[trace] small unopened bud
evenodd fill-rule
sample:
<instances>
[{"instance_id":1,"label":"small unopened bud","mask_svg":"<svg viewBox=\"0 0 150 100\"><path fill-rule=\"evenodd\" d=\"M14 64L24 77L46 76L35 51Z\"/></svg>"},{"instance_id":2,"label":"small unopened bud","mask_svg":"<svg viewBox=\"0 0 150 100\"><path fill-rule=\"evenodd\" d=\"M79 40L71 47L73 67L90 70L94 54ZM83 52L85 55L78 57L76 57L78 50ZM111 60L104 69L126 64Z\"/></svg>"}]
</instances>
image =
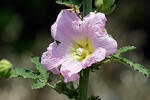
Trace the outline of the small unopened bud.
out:
<instances>
[{"instance_id":1,"label":"small unopened bud","mask_svg":"<svg viewBox=\"0 0 150 100\"><path fill-rule=\"evenodd\" d=\"M98 12L102 12L106 14L108 14L112 13L115 9L116 5L115 4L115 0L95 0L95 5L96 7Z\"/></svg>"},{"instance_id":2,"label":"small unopened bud","mask_svg":"<svg viewBox=\"0 0 150 100\"><path fill-rule=\"evenodd\" d=\"M95 2L95 6L98 8L100 8L103 3L103 0L96 0Z\"/></svg>"},{"instance_id":3,"label":"small unopened bud","mask_svg":"<svg viewBox=\"0 0 150 100\"><path fill-rule=\"evenodd\" d=\"M5 60L1 60L0 63L0 78L8 78L11 74L11 69L12 65L9 61L4 59Z\"/></svg>"}]
</instances>

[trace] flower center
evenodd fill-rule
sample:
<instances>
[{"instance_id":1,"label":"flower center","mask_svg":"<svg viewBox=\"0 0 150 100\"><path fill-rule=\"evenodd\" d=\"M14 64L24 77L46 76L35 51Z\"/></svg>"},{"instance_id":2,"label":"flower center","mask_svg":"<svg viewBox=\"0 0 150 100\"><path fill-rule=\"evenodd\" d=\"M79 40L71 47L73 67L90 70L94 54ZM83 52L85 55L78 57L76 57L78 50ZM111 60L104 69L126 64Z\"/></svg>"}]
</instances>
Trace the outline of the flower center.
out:
<instances>
[{"instance_id":1,"label":"flower center","mask_svg":"<svg viewBox=\"0 0 150 100\"><path fill-rule=\"evenodd\" d=\"M88 59L93 52L93 47L91 41L87 40L78 40L77 42L73 44L73 57L76 59L74 60L81 61L85 59Z\"/></svg>"}]
</instances>

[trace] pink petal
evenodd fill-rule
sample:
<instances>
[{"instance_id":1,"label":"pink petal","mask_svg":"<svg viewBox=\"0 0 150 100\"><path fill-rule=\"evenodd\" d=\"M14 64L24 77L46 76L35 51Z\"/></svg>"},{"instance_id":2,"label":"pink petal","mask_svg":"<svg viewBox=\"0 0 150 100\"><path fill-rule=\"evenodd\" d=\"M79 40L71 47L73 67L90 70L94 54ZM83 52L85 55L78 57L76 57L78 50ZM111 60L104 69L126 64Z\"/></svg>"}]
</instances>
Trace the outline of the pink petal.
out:
<instances>
[{"instance_id":1,"label":"pink petal","mask_svg":"<svg viewBox=\"0 0 150 100\"><path fill-rule=\"evenodd\" d=\"M66 82L73 81L77 80L79 78L78 71L79 73L82 69L82 65L78 62L70 58L71 59L66 60L62 65L61 69L61 73L64 77L64 81Z\"/></svg>"},{"instance_id":2,"label":"pink petal","mask_svg":"<svg viewBox=\"0 0 150 100\"><path fill-rule=\"evenodd\" d=\"M92 40L92 44L94 45L94 48L98 48L101 47L106 49L106 56L111 55L117 52L117 42L112 38L104 31L105 25L105 24L107 20L104 14L102 13L96 13L96 14L92 12L90 14L85 17L84 16L84 20L83 18L84 22L82 26L80 27L83 27L83 30L88 30L87 33L88 33L88 37Z\"/></svg>"},{"instance_id":3,"label":"pink petal","mask_svg":"<svg viewBox=\"0 0 150 100\"><path fill-rule=\"evenodd\" d=\"M103 30L105 29L105 24L107 20L104 14L102 13L96 13L96 14L93 12L90 13L86 16L83 18L83 23L84 21L82 28L83 26L83 29L89 33L94 34L96 33L104 35L102 34L104 34Z\"/></svg>"},{"instance_id":4,"label":"pink petal","mask_svg":"<svg viewBox=\"0 0 150 100\"><path fill-rule=\"evenodd\" d=\"M82 61L81 63L83 68L85 69L85 68L89 67L93 64L101 61L106 57L106 50L103 48L100 47L98 48L94 51L90 57L90 58L87 59Z\"/></svg>"},{"instance_id":5,"label":"pink petal","mask_svg":"<svg viewBox=\"0 0 150 100\"><path fill-rule=\"evenodd\" d=\"M51 69L51 72L54 74L59 74L60 73L58 69L59 68L55 68Z\"/></svg>"},{"instance_id":6,"label":"pink petal","mask_svg":"<svg viewBox=\"0 0 150 100\"><path fill-rule=\"evenodd\" d=\"M76 73L77 74L72 74L70 77L68 73L70 72L69 71L65 70L67 71L62 71L61 73L64 77L64 82L71 82L79 79L79 75Z\"/></svg>"},{"instance_id":7,"label":"pink petal","mask_svg":"<svg viewBox=\"0 0 150 100\"><path fill-rule=\"evenodd\" d=\"M57 40L61 42L65 42L69 40L73 37L74 32L72 26L72 22L74 21L78 21L80 20L76 14L67 10L62 10L59 14L55 23L54 23L51 28L52 38L53 36L54 40Z\"/></svg>"},{"instance_id":8,"label":"pink petal","mask_svg":"<svg viewBox=\"0 0 150 100\"><path fill-rule=\"evenodd\" d=\"M69 44L65 44L61 43L58 45L57 46L56 42L52 42L54 43L51 43L46 52L44 52L41 58L41 64L48 70L53 70L51 71L55 73L56 71L56 69L53 69L59 67L65 60L65 56L67 52L67 47L68 49Z\"/></svg>"},{"instance_id":9,"label":"pink petal","mask_svg":"<svg viewBox=\"0 0 150 100\"><path fill-rule=\"evenodd\" d=\"M73 58L69 58L71 59L67 58L69 59L67 60L62 64L61 71L62 72L66 71L68 74L68 76L70 76L79 72L82 70L82 66L81 66L80 62L73 60Z\"/></svg>"},{"instance_id":10,"label":"pink petal","mask_svg":"<svg viewBox=\"0 0 150 100\"><path fill-rule=\"evenodd\" d=\"M113 54L117 52L117 44L116 40L115 40L107 34L106 34L103 36L99 36L95 34L95 38L93 34L92 41L95 49L96 48L101 47L106 49L106 56L112 55Z\"/></svg>"}]
</instances>

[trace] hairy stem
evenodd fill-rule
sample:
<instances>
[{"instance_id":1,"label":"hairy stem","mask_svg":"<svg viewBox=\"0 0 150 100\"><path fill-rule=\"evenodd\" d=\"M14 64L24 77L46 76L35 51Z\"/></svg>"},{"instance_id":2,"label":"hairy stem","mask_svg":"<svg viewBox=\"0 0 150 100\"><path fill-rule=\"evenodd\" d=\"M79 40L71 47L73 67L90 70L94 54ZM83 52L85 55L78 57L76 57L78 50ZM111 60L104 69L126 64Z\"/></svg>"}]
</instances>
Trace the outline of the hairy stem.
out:
<instances>
[{"instance_id":1,"label":"hairy stem","mask_svg":"<svg viewBox=\"0 0 150 100\"><path fill-rule=\"evenodd\" d=\"M90 12L92 11L92 0L83 0L83 16L85 16Z\"/></svg>"},{"instance_id":2,"label":"hairy stem","mask_svg":"<svg viewBox=\"0 0 150 100\"><path fill-rule=\"evenodd\" d=\"M48 83L46 84L49 88L54 89L54 85L53 87L52 85Z\"/></svg>"},{"instance_id":3,"label":"hairy stem","mask_svg":"<svg viewBox=\"0 0 150 100\"><path fill-rule=\"evenodd\" d=\"M90 70L86 69L82 71L81 70L80 77L79 90L79 99L77 100L87 100L87 96L88 86L89 75L89 71Z\"/></svg>"}]
</instances>

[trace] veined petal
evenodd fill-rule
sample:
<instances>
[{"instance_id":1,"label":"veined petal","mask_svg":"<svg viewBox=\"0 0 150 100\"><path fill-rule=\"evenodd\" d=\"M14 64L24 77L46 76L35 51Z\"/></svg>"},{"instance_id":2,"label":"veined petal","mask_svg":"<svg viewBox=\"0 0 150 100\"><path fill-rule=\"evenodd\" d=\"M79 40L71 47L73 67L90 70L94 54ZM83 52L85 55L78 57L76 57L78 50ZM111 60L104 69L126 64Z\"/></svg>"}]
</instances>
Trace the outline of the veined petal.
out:
<instances>
[{"instance_id":1,"label":"veined petal","mask_svg":"<svg viewBox=\"0 0 150 100\"><path fill-rule=\"evenodd\" d=\"M104 48L98 47L100 48L96 48L96 49L93 53L88 59L84 60L81 62L82 66L84 69L91 66L92 64L102 61L106 56L106 50Z\"/></svg>"},{"instance_id":2,"label":"veined petal","mask_svg":"<svg viewBox=\"0 0 150 100\"><path fill-rule=\"evenodd\" d=\"M67 10L62 10L59 14L55 23L52 25L51 30L52 38L53 36L54 40L57 40L61 42L65 42L69 40L73 37L74 32L72 26L72 22L75 21L79 21L80 19L76 14Z\"/></svg>"},{"instance_id":3,"label":"veined petal","mask_svg":"<svg viewBox=\"0 0 150 100\"><path fill-rule=\"evenodd\" d=\"M70 76L68 76L68 72L70 71L66 72L68 71L65 71L61 73L64 77L64 82L71 82L79 79L79 74L78 73L74 74L73 74Z\"/></svg>"},{"instance_id":4,"label":"veined petal","mask_svg":"<svg viewBox=\"0 0 150 100\"><path fill-rule=\"evenodd\" d=\"M105 29L105 24L107 20L104 14L99 12L100 13L96 13L96 15L94 12L90 12L88 15L83 18L83 25L82 26L85 31L87 31L87 33L92 34L93 34L97 33L101 35L105 34L106 33L102 31Z\"/></svg>"},{"instance_id":5,"label":"veined petal","mask_svg":"<svg viewBox=\"0 0 150 100\"><path fill-rule=\"evenodd\" d=\"M82 69L82 64L81 66L80 62L76 61L71 58L70 59L68 58L69 59L65 61L62 65L61 70L60 68L61 73L68 73L67 74L68 77L71 77L72 75L77 73L81 71ZM65 74L63 74L65 75L67 75Z\"/></svg>"},{"instance_id":6,"label":"veined petal","mask_svg":"<svg viewBox=\"0 0 150 100\"><path fill-rule=\"evenodd\" d=\"M107 56L111 55L117 52L117 44L116 40L115 40L107 34L103 35L105 36L97 36L93 37L95 36L92 37L92 41L94 45L94 49L95 48L101 47L106 49L106 56Z\"/></svg>"},{"instance_id":7,"label":"veined petal","mask_svg":"<svg viewBox=\"0 0 150 100\"><path fill-rule=\"evenodd\" d=\"M54 74L60 74L59 70L57 69L59 68L55 68L51 69L51 72Z\"/></svg>"},{"instance_id":8,"label":"veined petal","mask_svg":"<svg viewBox=\"0 0 150 100\"><path fill-rule=\"evenodd\" d=\"M88 21L88 24L92 25L90 26L98 24L102 27L101 28L103 27L104 29L105 25L105 24L107 20L104 14L99 12L99 13L90 12L88 15L83 18L83 21Z\"/></svg>"},{"instance_id":9,"label":"veined petal","mask_svg":"<svg viewBox=\"0 0 150 100\"><path fill-rule=\"evenodd\" d=\"M58 73L56 71L58 70L56 68L60 66L65 60L65 56L67 52L67 47L68 49L69 44L65 44L61 43L58 45L57 46L56 42L52 42L54 43L51 43L46 52L44 52L41 58L41 64L48 70L52 70L53 73Z\"/></svg>"},{"instance_id":10,"label":"veined petal","mask_svg":"<svg viewBox=\"0 0 150 100\"><path fill-rule=\"evenodd\" d=\"M74 60L71 58L70 59L68 58L69 59L65 61L62 65L60 71L63 76L64 76L64 80L65 82L69 82L74 81L79 79L78 71L79 73L82 69L82 65L80 64L81 63Z\"/></svg>"}]
</instances>

